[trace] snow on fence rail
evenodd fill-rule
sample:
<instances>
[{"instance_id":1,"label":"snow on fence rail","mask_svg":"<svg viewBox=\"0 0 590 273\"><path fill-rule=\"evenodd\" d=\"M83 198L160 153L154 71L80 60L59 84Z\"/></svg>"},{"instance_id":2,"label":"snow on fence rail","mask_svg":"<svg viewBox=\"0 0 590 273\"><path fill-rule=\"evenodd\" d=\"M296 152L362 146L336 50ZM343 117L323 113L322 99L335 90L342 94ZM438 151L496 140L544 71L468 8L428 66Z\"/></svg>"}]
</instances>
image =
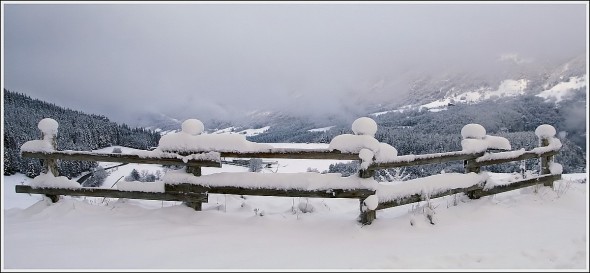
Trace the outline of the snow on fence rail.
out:
<instances>
[{"instance_id":1,"label":"snow on fence rail","mask_svg":"<svg viewBox=\"0 0 590 273\"><path fill-rule=\"evenodd\" d=\"M510 142L505 138L487 135L485 129L480 124L468 124L461 129L462 141L462 151L417 155L398 155L396 149L391 145L377 141L374 137L378 125L371 119L363 117L356 120L352 126L354 134L337 135L331 142L328 149L276 149L268 145L248 142L243 135L218 136L200 135L204 127L200 121L191 118L182 124L182 131L163 136L158 147L152 151L137 151L132 154L102 153L79 151L57 151L55 139L58 125L53 119L42 119L38 127L43 133L43 139L26 142L21 148L21 156L44 159L44 173L33 180L32 185L16 185L16 192L44 194L57 203L60 195L93 196L124 198L181 201L196 210L201 210L202 203L207 201L207 193L271 196L336 198L354 198L360 200L360 211L359 222L369 225L376 217L376 210L388 208L463 192L472 199L538 184L552 187L554 181L561 179L561 166L552 159L562 147L559 139L555 138L555 129L549 125L540 125L535 132L539 139L540 146L527 152L523 149L511 151ZM64 177L59 177L56 159L171 165L181 165L186 166L183 172L168 172L162 179L163 185L156 191L152 188L142 188L139 182L124 189L102 189L83 187ZM222 173L201 176L201 167L221 167L221 157L359 160L361 164L358 177L341 177L336 174L300 173L296 174ZM379 183L373 179L375 170L395 167L442 163L460 160L464 162L465 173L440 174L399 183ZM502 184L495 184L479 170L483 166L522 160L531 158L540 158L540 176ZM505 150L505 152L491 152L496 150Z\"/></svg>"}]
</instances>

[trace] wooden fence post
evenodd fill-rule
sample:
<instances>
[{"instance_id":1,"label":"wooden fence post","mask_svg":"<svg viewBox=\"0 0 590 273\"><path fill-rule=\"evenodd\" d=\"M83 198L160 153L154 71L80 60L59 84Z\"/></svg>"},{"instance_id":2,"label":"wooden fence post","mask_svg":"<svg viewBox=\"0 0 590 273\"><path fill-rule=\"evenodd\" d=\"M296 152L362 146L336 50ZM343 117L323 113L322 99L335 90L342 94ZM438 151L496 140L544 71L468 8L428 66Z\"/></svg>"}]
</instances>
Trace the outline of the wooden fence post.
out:
<instances>
[{"instance_id":1,"label":"wooden fence post","mask_svg":"<svg viewBox=\"0 0 590 273\"><path fill-rule=\"evenodd\" d=\"M367 197L362 197L364 198L360 198L360 207L359 205L360 211L359 222L364 225L369 225L373 222L372 221L376 219L376 210L371 210L367 209L364 203ZM360 169L359 172L359 177L366 179L372 178L375 172L375 170L367 169Z\"/></svg>"},{"instance_id":2,"label":"wooden fence post","mask_svg":"<svg viewBox=\"0 0 590 273\"><path fill-rule=\"evenodd\" d=\"M548 155L550 156L542 156L539 158L540 162L540 175L544 175L552 173L551 172L549 166L550 163L554 160L554 156L552 155ZM549 138L541 137L540 136L539 141L540 147L550 146L549 145ZM555 181L547 181L549 182L544 182L543 185L546 186L553 188L554 182Z\"/></svg>"},{"instance_id":3,"label":"wooden fence post","mask_svg":"<svg viewBox=\"0 0 590 273\"><path fill-rule=\"evenodd\" d=\"M187 173L191 173L195 176L201 176L201 167L195 166L186 166L186 169L185 169ZM184 202L185 205L192 208L197 211L201 211L202 209L202 203L197 201L192 201L190 202Z\"/></svg>"},{"instance_id":4,"label":"wooden fence post","mask_svg":"<svg viewBox=\"0 0 590 273\"><path fill-rule=\"evenodd\" d=\"M42 133L42 139L49 142L53 150L57 150L57 143L56 141L58 124L55 120L46 118L41 120L38 125L38 127ZM47 158L42 160L42 171L46 174L51 173L54 177L58 177L59 175L57 164L57 159ZM61 196L57 195L54 195L46 194L47 197L54 203L58 202ZM47 127L55 127L53 128L45 128Z\"/></svg>"},{"instance_id":5,"label":"wooden fence post","mask_svg":"<svg viewBox=\"0 0 590 273\"><path fill-rule=\"evenodd\" d=\"M467 159L469 160L464 160L464 165L465 173L475 172L476 173L480 173L481 169L481 167L480 166L476 164L476 159Z\"/></svg>"},{"instance_id":6,"label":"wooden fence post","mask_svg":"<svg viewBox=\"0 0 590 273\"><path fill-rule=\"evenodd\" d=\"M360 210L361 212L359 218L359 222L364 225L369 225L373 222L372 221L376 219L376 210L370 210L365 206L364 202L366 199L366 197L360 199Z\"/></svg>"},{"instance_id":7,"label":"wooden fence post","mask_svg":"<svg viewBox=\"0 0 590 273\"><path fill-rule=\"evenodd\" d=\"M464 165L465 171L466 174L472 172L474 172L478 174L480 173L481 167L477 165L476 164L476 159L469 159L464 161ZM483 188L479 188L470 191L466 191L465 194L471 199L477 199L481 198L483 190Z\"/></svg>"},{"instance_id":8,"label":"wooden fence post","mask_svg":"<svg viewBox=\"0 0 590 273\"><path fill-rule=\"evenodd\" d=\"M463 127L461 131L462 139L462 145L463 149L465 149L463 141L468 141L472 139L479 140L484 139L486 132L484 127L478 124L468 124ZM475 156L474 158L470 158L464 161L464 170L465 174L473 172L479 174L481 170L481 166L477 164ZM477 188L471 191L467 191L466 194L470 199L479 199L481 195L482 189Z\"/></svg>"}]
</instances>

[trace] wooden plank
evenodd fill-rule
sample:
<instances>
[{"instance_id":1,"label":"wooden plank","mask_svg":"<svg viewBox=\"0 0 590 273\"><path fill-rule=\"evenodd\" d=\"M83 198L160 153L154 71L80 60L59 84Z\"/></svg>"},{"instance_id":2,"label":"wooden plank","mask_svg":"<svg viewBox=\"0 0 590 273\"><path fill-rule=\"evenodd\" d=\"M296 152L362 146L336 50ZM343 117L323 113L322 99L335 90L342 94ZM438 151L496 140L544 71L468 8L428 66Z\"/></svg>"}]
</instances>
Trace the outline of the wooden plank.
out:
<instances>
[{"instance_id":1,"label":"wooden plank","mask_svg":"<svg viewBox=\"0 0 590 273\"><path fill-rule=\"evenodd\" d=\"M274 189L253 189L228 186L218 187L212 187L190 184L165 184L165 192L200 192L220 194L250 195L259 196L299 197L308 197L331 198L365 198L375 193L375 190L363 189L335 189L327 190L309 191L289 189L290 190Z\"/></svg>"},{"instance_id":2,"label":"wooden plank","mask_svg":"<svg viewBox=\"0 0 590 273\"><path fill-rule=\"evenodd\" d=\"M551 156L559 154L559 151L551 151L546 153L540 154L530 151L526 151L525 153L517 157L508 158L504 159L482 160L478 161L477 160L473 163L475 167L476 166L483 166L492 165L510 162L542 157L547 156Z\"/></svg>"},{"instance_id":3,"label":"wooden plank","mask_svg":"<svg viewBox=\"0 0 590 273\"><path fill-rule=\"evenodd\" d=\"M202 203L200 202L184 202L183 204L195 210L196 211L201 211L202 209Z\"/></svg>"},{"instance_id":4,"label":"wooden plank","mask_svg":"<svg viewBox=\"0 0 590 273\"><path fill-rule=\"evenodd\" d=\"M83 161L117 162L128 163L154 164L169 165L178 165L200 167L221 167L221 163L219 161L199 160L188 160L186 163L180 159L176 158L142 158L137 155L113 153L95 153L79 151L56 151L52 152L22 152L22 156L25 157L45 159L78 160Z\"/></svg>"},{"instance_id":5,"label":"wooden plank","mask_svg":"<svg viewBox=\"0 0 590 273\"><path fill-rule=\"evenodd\" d=\"M505 185L497 185L490 189L484 190L479 190L472 193L476 199L482 197L509 191L539 184L551 183L557 180L561 180L561 174L550 174L548 175L543 175L515 182Z\"/></svg>"},{"instance_id":6,"label":"wooden plank","mask_svg":"<svg viewBox=\"0 0 590 273\"><path fill-rule=\"evenodd\" d=\"M390 201L380 203L376 209L377 210L394 207L422 201L424 201L427 199L420 193L415 194L403 197ZM429 199L432 199L454 194L463 192L467 192L479 189L482 187L475 185L467 188L460 188L452 189L444 191L434 194L430 195Z\"/></svg>"},{"instance_id":7,"label":"wooden plank","mask_svg":"<svg viewBox=\"0 0 590 273\"><path fill-rule=\"evenodd\" d=\"M276 149L271 149L267 152L227 152L219 151L221 157L240 158L268 158L291 159L322 159L345 160L360 160L357 153L343 153L338 150L331 151L326 149L306 149L284 148L274 148ZM181 155L187 155L191 153L202 153L208 151L202 151L194 150L196 151L185 152L167 151L165 152L177 153Z\"/></svg>"},{"instance_id":8,"label":"wooden plank","mask_svg":"<svg viewBox=\"0 0 590 273\"><path fill-rule=\"evenodd\" d=\"M282 149L279 151L262 152L250 153L220 152L221 157L244 158L269 158L292 159L322 159L345 160L360 160L358 154L359 153L342 153L337 150L332 151L326 150L312 150L290 149Z\"/></svg>"},{"instance_id":9,"label":"wooden plank","mask_svg":"<svg viewBox=\"0 0 590 273\"><path fill-rule=\"evenodd\" d=\"M18 193L42 194L49 195L60 195L81 196L102 197L117 198L138 199L157 200L174 201L197 202L207 202L207 195L203 193L197 192L189 193L185 192L181 193L175 192L163 192L165 193L153 192L125 191L120 191L115 189L93 188L79 188L75 189L53 188L33 188L27 185L16 185L14 190Z\"/></svg>"},{"instance_id":10,"label":"wooden plank","mask_svg":"<svg viewBox=\"0 0 590 273\"><path fill-rule=\"evenodd\" d=\"M441 163L464 160L474 159L483 155L485 153L475 153L452 152L447 153L438 153L432 154L416 155L414 159L407 161L402 158L397 161L393 161L382 163L374 163L368 167L368 170L384 169L391 168L409 166L421 165Z\"/></svg>"},{"instance_id":11,"label":"wooden plank","mask_svg":"<svg viewBox=\"0 0 590 273\"><path fill-rule=\"evenodd\" d=\"M374 176L375 172L375 170L368 170L360 169L358 175L361 178L372 178Z\"/></svg>"}]
</instances>

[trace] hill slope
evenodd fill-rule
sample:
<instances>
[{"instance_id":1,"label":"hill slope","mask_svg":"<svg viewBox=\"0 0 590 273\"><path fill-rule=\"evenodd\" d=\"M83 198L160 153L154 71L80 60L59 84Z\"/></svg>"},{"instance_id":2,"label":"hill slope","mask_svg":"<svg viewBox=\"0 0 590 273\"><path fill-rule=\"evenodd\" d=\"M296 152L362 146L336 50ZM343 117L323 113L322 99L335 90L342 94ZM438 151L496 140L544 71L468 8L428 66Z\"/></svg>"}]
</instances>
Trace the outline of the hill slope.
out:
<instances>
[{"instance_id":1,"label":"hill slope","mask_svg":"<svg viewBox=\"0 0 590 273\"><path fill-rule=\"evenodd\" d=\"M158 145L160 134L141 128L131 128L124 124L120 125L103 116L83 113L83 112L65 108L4 89L4 174L8 175L19 172L31 177L38 175L41 169L41 165L38 159L21 158L20 153L20 146L28 140L40 139L41 135L37 127L39 121L44 118L54 118L59 124L57 142L58 150L91 150L116 145L121 145L134 148L145 149ZM59 166L60 174L71 178L95 166L92 162L76 161L62 161Z\"/></svg>"}]
</instances>

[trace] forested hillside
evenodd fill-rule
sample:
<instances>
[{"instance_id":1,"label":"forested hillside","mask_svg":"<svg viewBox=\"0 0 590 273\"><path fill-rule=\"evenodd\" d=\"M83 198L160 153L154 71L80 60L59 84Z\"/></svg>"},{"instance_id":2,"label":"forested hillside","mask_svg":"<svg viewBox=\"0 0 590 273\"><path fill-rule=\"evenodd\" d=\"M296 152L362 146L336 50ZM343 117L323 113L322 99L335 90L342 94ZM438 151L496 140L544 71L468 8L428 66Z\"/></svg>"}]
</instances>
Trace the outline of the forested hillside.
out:
<instances>
[{"instance_id":1,"label":"forested hillside","mask_svg":"<svg viewBox=\"0 0 590 273\"><path fill-rule=\"evenodd\" d=\"M444 111L432 112L425 109L408 110L401 112L391 112L377 116L370 116L380 125L375 139L393 145L401 155L412 154L421 154L456 151L461 149L461 130L464 125L471 123L477 123L484 126L488 134L506 137L511 143L513 149L524 148L528 150L538 146L538 140L534 133L535 128L542 124L550 124L556 128L563 147L556 160L564 166L564 173L585 172L586 158L586 135L585 104L586 98L585 89L580 89L572 97L557 104L532 95L521 96L517 98L484 101L476 104L460 104L449 106ZM349 125L333 124L336 126L325 132L308 132L314 126L290 121L273 125L266 133L248 138L252 141L261 142L313 142L328 143L337 135L344 133L352 133ZM461 162L445 165L426 165L419 168L409 168L405 170L413 176L430 175L443 171L463 171ZM492 167L491 171L504 172L520 171L521 163L508 163ZM526 169L537 169L532 159L524 163ZM333 167L335 171L343 169L344 166ZM354 163L346 168L357 168Z\"/></svg>"},{"instance_id":2,"label":"forested hillside","mask_svg":"<svg viewBox=\"0 0 590 273\"><path fill-rule=\"evenodd\" d=\"M124 124L120 125L101 115L87 114L80 111L65 108L4 89L4 156L4 175L10 175L20 171L30 177L38 175L41 170L41 164L39 159L21 158L20 153L20 146L27 141L41 138L41 133L37 127L38 122L44 118L51 118L56 120L59 124L57 140L57 146L59 150L92 150L117 145L141 149L146 149L153 146L157 146L160 137L158 133L141 128L131 128ZM80 161L59 161L59 174L71 178L96 166L96 162Z\"/></svg>"}]
</instances>

